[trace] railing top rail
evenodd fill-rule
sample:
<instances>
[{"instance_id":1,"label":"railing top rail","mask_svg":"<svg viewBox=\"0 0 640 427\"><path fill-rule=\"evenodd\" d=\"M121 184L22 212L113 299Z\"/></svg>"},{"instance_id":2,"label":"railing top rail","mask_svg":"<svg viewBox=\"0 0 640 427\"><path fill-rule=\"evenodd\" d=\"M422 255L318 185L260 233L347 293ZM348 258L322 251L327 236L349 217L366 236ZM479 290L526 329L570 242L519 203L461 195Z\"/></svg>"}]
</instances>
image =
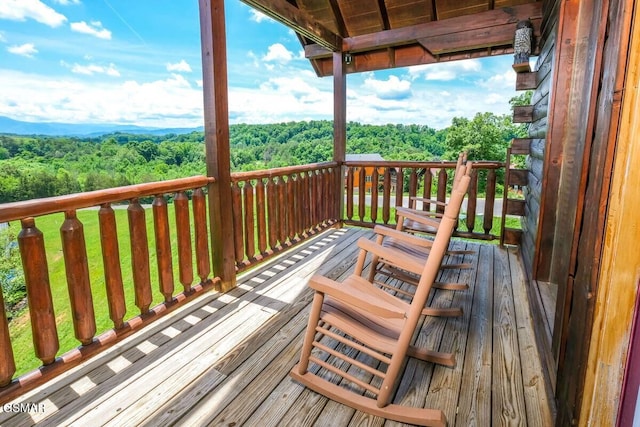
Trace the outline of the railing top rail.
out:
<instances>
[{"instance_id":1,"label":"railing top rail","mask_svg":"<svg viewBox=\"0 0 640 427\"><path fill-rule=\"evenodd\" d=\"M171 180L125 186L74 194L16 202L0 204L0 223L12 221L28 217L32 217L61 212L73 209L79 209L101 205L107 203L117 202L147 196L152 196L202 187L215 180L214 178L202 176L191 177Z\"/></svg>"},{"instance_id":2,"label":"railing top rail","mask_svg":"<svg viewBox=\"0 0 640 427\"><path fill-rule=\"evenodd\" d=\"M370 167L374 166L383 167L420 168L455 168L457 164L455 161L430 161L426 162L422 161L400 161L386 160L384 161L345 161L343 165L350 167ZM494 161L473 161L473 169L497 169L502 168L506 165L504 162Z\"/></svg>"},{"instance_id":3,"label":"railing top rail","mask_svg":"<svg viewBox=\"0 0 640 427\"><path fill-rule=\"evenodd\" d=\"M329 162L324 162L308 164L304 165L283 167L264 170L260 170L243 172L236 172L231 174L231 182L240 182L254 179L265 178L269 178L289 175L289 174L329 168L337 167L338 163L334 161Z\"/></svg>"}]
</instances>

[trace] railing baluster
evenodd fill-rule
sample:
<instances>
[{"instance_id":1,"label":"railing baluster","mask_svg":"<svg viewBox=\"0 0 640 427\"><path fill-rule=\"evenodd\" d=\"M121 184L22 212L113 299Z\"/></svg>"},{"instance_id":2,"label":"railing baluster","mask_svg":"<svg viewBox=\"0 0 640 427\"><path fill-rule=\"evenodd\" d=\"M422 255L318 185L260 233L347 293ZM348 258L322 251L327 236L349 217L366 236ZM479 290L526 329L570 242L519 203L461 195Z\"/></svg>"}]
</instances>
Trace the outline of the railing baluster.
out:
<instances>
[{"instance_id":1,"label":"railing baluster","mask_svg":"<svg viewBox=\"0 0 640 427\"><path fill-rule=\"evenodd\" d=\"M116 227L115 213L110 204L107 203L102 205L98 213L100 228L100 234L105 280L106 291L109 308L110 318L113 322L115 328L121 328L124 324L123 320L126 313L126 308L123 285L118 242L117 225Z\"/></svg>"},{"instance_id":2,"label":"railing baluster","mask_svg":"<svg viewBox=\"0 0 640 427\"><path fill-rule=\"evenodd\" d=\"M353 216L353 206L354 184L354 171L352 167L347 167L346 194L346 216L348 220L352 220Z\"/></svg>"},{"instance_id":3,"label":"railing baluster","mask_svg":"<svg viewBox=\"0 0 640 427\"><path fill-rule=\"evenodd\" d=\"M321 173L321 180L322 184L317 193L316 196L317 203L319 203L321 207L321 216L320 221L324 223L331 218L333 212L334 200L332 196L333 192L332 190L334 171L331 169L323 169Z\"/></svg>"},{"instance_id":4,"label":"railing baluster","mask_svg":"<svg viewBox=\"0 0 640 427\"><path fill-rule=\"evenodd\" d=\"M22 228L18 236L19 246L22 260L33 338L36 357L42 361L45 366L53 362L59 349L59 344L51 291L43 233L36 227L34 218L26 218L21 220Z\"/></svg>"},{"instance_id":5,"label":"railing baluster","mask_svg":"<svg viewBox=\"0 0 640 427\"><path fill-rule=\"evenodd\" d=\"M397 168L396 185L396 199L395 206L398 207L403 205L404 182L404 177L403 168L399 167ZM394 219L397 223L397 213L394 217Z\"/></svg>"},{"instance_id":6,"label":"railing baluster","mask_svg":"<svg viewBox=\"0 0 640 427\"><path fill-rule=\"evenodd\" d=\"M164 296L165 302L171 301L173 297L174 287L174 280L169 226L168 213L168 209L166 199L161 195L157 195L152 204L154 223L156 254L158 270L159 284L159 291Z\"/></svg>"},{"instance_id":7,"label":"railing baluster","mask_svg":"<svg viewBox=\"0 0 640 427\"><path fill-rule=\"evenodd\" d=\"M441 202L445 202L447 193L447 182L448 180L447 171L444 167L439 170L438 177L437 200ZM444 213L444 206L438 204L436 207L436 212L440 213Z\"/></svg>"},{"instance_id":8,"label":"railing baluster","mask_svg":"<svg viewBox=\"0 0 640 427\"><path fill-rule=\"evenodd\" d=\"M378 212L378 197L379 175L378 168L374 167L372 172L371 189L371 219L372 223L376 223Z\"/></svg>"},{"instance_id":9,"label":"railing baluster","mask_svg":"<svg viewBox=\"0 0 640 427\"><path fill-rule=\"evenodd\" d=\"M279 234L278 234L280 243L283 247L285 245L287 237L287 228L288 220L286 212L286 185L284 177L280 177L277 183L278 194L278 200L277 204L279 223Z\"/></svg>"},{"instance_id":10,"label":"railing baluster","mask_svg":"<svg viewBox=\"0 0 640 427\"><path fill-rule=\"evenodd\" d=\"M390 167L385 167L384 175L383 190L383 220L384 224L388 224L390 217L390 208L391 186L391 171Z\"/></svg>"},{"instance_id":11,"label":"railing baluster","mask_svg":"<svg viewBox=\"0 0 640 427\"><path fill-rule=\"evenodd\" d=\"M142 315L148 313L152 300L151 284L150 279L149 253L145 214L144 208L140 204L138 198L133 198L127 209L129 224L132 270L135 294L135 303Z\"/></svg>"},{"instance_id":12,"label":"railing baluster","mask_svg":"<svg viewBox=\"0 0 640 427\"><path fill-rule=\"evenodd\" d=\"M475 222L477 199L478 177L477 169L474 168L471 173L471 179L470 184L468 189L467 206L467 213L466 224L468 232L473 232L475 226Z\"/></svg>"},{"instance_id":13,"label":"railing baluster","mask_svg":"<svg viewBox=\"0 0 640 427\"><path fill-rule=\"evenodd\" d=\"M431 168L426 168L423 180L423 193L422 197L425 199L431 199L432 183L432 175ZM430 203L426 202L423 202L422 209L426 211L430 210Z\"/></svg>"},{"instance_id":14,"label":"railing baluster","mask_svg":"<svg viewBox=\"0 0 640 427\"><path fill-rule=\"evenodd\" d=\"M278 210L277 207L277 186L273 178L269 177L267 182L268 224L269 229L268 236L269 246L272 250L276 248L279 234Z\"/></svg>"},{"instance_id":15,"label":"railing baluster","mask_svg":"<svg viewBox=\"0 0 640 427\"><path fill-rule=\"evenodd\" d=\"M174 200L178 253L179 275L180 280L185 292L189 292L194 279L193 268L191 233L189 210L189 200L185 192L181 191L176 193Z\"/></svg>"},{"instance_id":16,"label":"railing baluster","mask_svg":"<svg viewBox=\"0 0 640 427\"><path fill-rule=\"evenodd\" d=\"M254 258L255 254L255 244L254 221L254 198L253 187L250 181L246 181L243 187L244 201L244 219L245 241L245 252L248 259Z\"/></svg>"},{"instance_id":17,"label":"railing baluster","mask_svg":"<svg viewBox=\"0 0 640 427\"><path fill-rule=\"evenodd\" d=\"M319 191L322 186L322 176L319 174L323 171L311 171L311 176L308 178L311 185L307 194L307 202L311 209L312 214L310 217L310 221L307 227L311 228L320 224L323 220L321 213L322 193Z\"/></svg>"},{"instance_id":18,"label":"railing baluster","mask_svg":"<svg viewBox=\"0 0 640 427\"><path fill-rule=\"evenodd\" d=\"M78 219L75 210L65 211L65 219L60 230L67 282L74 328L75 336L84 346L91 343L96 332L96 326L90 282L86 248L83 225Z\"/></svg>"},{"instance_id":19,"label":"railing baluster","mask_svg":"<svg viewBox=\"0 0 640 427\"><path fill-rule=\"evenodd\" d=\"M312 230L314 222L314 214L315 207L311 197L313 190L313 176L306 171L300 173L298 176L298 189L297 193L299 197L296 206L296 212L298 212L299 220L297 228L298 236L302 239Z\"/></svg>"},{"instance_id":20,"label":"railing baluster","mask_svg":"<svg viewBox=\"0 0 640 427\"><path fill-rule=\"evenodd\" d=\"M418 177L417 173L416 168L411 168L411 170L409 178L409 199L410 203L409 205L411 208L411 199L412 197L416 197L417 191L417 183Z\"/></svg>"},{"instance_id":21,"label":"railing baluster","mask_svg":"<svg viewBox=\"0 0 640 427\"><path fill-rule=\"evenodd\" d=\"M244 258L243 232L242 209L242 192L237 182L234 182L231 189L233 202L232 203L233 222L234 230L234 250L236 263L240 263Z\"/></svg>"},{"instance_id":22,"label":"railing baluster","mask_svg":"<svg viewBox=\"0 0 640 427\"><path fill-rule=\"evenodd\" d=\"M364 221L365 213L365 207L366 201L365 203L366 189L366 167L361 167L359 171L359 175L358 198L358 214L360 221Z\"/></svg>"},{"instance_id":23,"label":"railing baluster","mask_svg":"<svg viewBox=\"0 0 640 427\"><path fill-rule=\"evenodd\" d=\"M289 174L286 185L287 203L287 235L290 241L294 240L296 233L296 206L299 202L299 200L296 200L296 192L297 182L298 178L296 174Z\"/></svg>"},{"instance_id":24,"label":"railing baluster","mask_svg":"<svg viewBox=\"0 0 640 427\"><path fill-rule=\"evenodd\" d=\"M6 314L2 288L0 288L0 387L4 387L10 383L16 371L15 359L14 358Z\"/></svg>"},{"instance_id":25,"label":"railing baluster","mask_svg":"<svg viewBox=\"0 0 640 427\"><path fill-rule=\"evenodd\" d=\"M262 178L259 178L256 183L255 191L256 191L257 226L258 238L258 249L261 255L267 250L267 233L266 214L265 191L265 186Z\"/></svg>"},{"instance_id":26,"label":"railing baluster","mask_svg":"<svg viewBox=\"0 0 640 427\"><path fill-rule=\"evenodd\" d=\"M487 179L485 195L485 199L483 228L486 234L490 233L493 226L493 216L496 188L496 172L494 169L490 169L487 173ZM505 188L505 192L509 189Z\"/></svg>"},{"instance_id":27,"label":"railing baluster","mask_svg":"<svg viewBox=\"0 0 640 427\"><path fill-rule=\"evenodd\" d=\"M196 258L197 272L201 283L204 283L208 278L211 272L211 268L210 255L208 243L208 234L206 208L206 197L202 188L198 188L193 191L192 200L196 248Z\"/></svg>"}]
</instances>

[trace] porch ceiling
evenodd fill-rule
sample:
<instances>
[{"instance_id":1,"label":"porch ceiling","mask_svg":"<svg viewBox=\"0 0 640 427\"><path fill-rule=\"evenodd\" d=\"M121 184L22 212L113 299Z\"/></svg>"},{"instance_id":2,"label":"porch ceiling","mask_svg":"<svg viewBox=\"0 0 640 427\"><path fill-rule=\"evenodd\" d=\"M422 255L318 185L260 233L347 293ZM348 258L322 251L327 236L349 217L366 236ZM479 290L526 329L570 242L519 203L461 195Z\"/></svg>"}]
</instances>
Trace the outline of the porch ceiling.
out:
<instances>
[{"instance_id":1,"label":"porch ceiling","mask_svg":"<svg viewBox=\"0 0 640 427\"><path fill-rule=\"evenodd\" d=\"M539 36L542 17L542 2L534 0L242 0L242 1L290 27L297 32L306 56L319 76L332 75L332 52L341 50L351 54L351 60L346 65L346 72L351 73L513 53L512 46L516 23L520 20L530 19L534 26L534 33Z\"/></svg>"}]
</instances>

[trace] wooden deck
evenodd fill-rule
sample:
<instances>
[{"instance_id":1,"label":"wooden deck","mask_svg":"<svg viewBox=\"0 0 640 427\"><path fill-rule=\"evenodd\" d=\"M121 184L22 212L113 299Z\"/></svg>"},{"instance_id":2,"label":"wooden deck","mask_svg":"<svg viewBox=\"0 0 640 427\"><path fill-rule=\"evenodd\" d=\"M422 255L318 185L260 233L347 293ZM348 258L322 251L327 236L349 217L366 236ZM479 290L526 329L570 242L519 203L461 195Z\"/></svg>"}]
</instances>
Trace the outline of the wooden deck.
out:
<instances>
[{"instance_id":1,"label":"wooden deck","mask_svg":"<svg viewBox=\"0 0 640 427\"><path fill-rule=\"evenodd\" d=\"M373 236L370 230L350 228L327 231L312 241L240 277L237 288L226 294L211 293L189 304L91 360L47 384L20 397L14 403L32 405L30 412L14 413L0 411L0 425L13 427L30 425L127 426L209 425L214 426L306 426L399 425L354 411L308 390L289 378L288 372L298 359L311 296L306 286L309 276L317 272L339 279L349 273L355 260L357 238ZM426 318L417 340L432 347L456 353L457 367L449 368L409 359L395 401L444 409L450 426L485 426L510 425L549 426L553 424L553 408L534 339L523 273L518 253L491 245L455 241L455 246L475 249L476 254L464 256L477 267L472 270L448 270L444 279L469 282L468 291L436 291L432 305L462 305L465 315L456 319Z\"/></svg>"}]
</instances>

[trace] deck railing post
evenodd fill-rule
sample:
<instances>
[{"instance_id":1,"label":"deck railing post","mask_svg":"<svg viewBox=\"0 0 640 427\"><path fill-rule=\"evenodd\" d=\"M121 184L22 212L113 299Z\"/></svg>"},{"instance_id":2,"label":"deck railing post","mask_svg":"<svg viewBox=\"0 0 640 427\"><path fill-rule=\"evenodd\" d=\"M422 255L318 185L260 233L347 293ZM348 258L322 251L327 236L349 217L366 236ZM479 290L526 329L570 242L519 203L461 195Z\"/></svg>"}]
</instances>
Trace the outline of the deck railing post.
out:
<instances>
[{"instance_id":1,"label":"deck railing post","mask_svg":"<svg viewBox=\"0 0 640 427\"><path fill-rule=\"evenodd\" d=\"M346 77L342 52L333 52L334 99L334 136L333 159L338 165L339 178L335 184L336 198L335 205L337 210L334 214L339 226L342 226L343 220L345 188L344 184L345 168L344 164L346 153Z\"/></svg>"},{"instance_id":2,"label":"deck railing post","mask_svg":"<svg viewBox=\"0 0 640 427\"><path fill-rule=\"evenodd\" d=\"M233 219L232 210L229 134L227 69L224 0L199 0L201 33L205 142L207 170L207 176L215 178L215 182L209 183L209 213L211 228L212 261L214 274L221 279L221 289L225 291L235 287L236 279Z\"/></svg>"}]
</instances>

